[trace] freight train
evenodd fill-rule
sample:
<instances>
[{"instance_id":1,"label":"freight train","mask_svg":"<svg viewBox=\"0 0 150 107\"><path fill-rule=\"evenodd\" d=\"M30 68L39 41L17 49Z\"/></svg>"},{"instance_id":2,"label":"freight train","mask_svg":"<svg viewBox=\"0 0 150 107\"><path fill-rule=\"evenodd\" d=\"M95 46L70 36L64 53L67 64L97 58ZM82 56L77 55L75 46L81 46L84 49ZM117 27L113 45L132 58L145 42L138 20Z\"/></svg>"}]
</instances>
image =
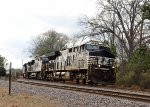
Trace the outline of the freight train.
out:
<instances>
[{"instance_id":1,"label":"freight train","mask_svg":"<svg viewBox=\"0 0 150 107\"><path fill-rule=\"evenodd\" d=\"M110 83L114 83L116 78L114 69L114 65L113 65L115 57L111 52L109 47L103 45L97 41L92 41L92 40L83 44L62 50L53 52L39 57L24 64L23 67L23 75L25 78L29 78L34 77L37 79L46 79L52 81L64 81L62 82L68 81L72 81L77 83L90 84L98 84L100 83L105 84Z\"/></svg>"}]
</instances>

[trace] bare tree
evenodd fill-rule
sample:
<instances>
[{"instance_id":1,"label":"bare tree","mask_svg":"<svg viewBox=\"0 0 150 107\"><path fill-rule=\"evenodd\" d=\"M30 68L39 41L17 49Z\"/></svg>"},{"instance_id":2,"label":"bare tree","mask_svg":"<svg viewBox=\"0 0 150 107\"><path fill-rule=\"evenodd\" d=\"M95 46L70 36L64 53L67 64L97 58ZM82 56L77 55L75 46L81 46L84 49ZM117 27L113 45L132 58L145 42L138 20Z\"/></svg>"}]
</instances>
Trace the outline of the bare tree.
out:
<instances>
[{"instance_id":1,"label":"bare tree","mask_svg":"<svg viewBox=\"0 0 150 107\"><path fill-rule=\"evenodd\" d=\"M132 54L141 43L142 45L142 43L150 40L150 33L148 33L148 21L145 21L142 13L141 8L144 4L148 2L147 0L102 0L98 0L97 4L98 6L99 12L95 15L97 16L93 18L83 17L85 18L81 19L80 24L85 26L88 32L88 34L93 35L102 35L108 38L111 38L113 44L114 43L115 43L119 50L120 55L128 60L132 55Z\"/></svg>"},{"instance_id":2,"label":"bare tree","mask_svg":"<svg viewBox=\"0 0 150 107\"><path fill-rule=\"evenodd\" d=\"M65 34L59 33L55 32L57 31L51 30L49 31L44 33L38 36L32 40L31 45L29 49L30 54L31 53L33 57L40 56L44 54L47 54L51 52L60 50L65 47L66 43L68 42L68 38Z\"/></svg>"}]
</instances>

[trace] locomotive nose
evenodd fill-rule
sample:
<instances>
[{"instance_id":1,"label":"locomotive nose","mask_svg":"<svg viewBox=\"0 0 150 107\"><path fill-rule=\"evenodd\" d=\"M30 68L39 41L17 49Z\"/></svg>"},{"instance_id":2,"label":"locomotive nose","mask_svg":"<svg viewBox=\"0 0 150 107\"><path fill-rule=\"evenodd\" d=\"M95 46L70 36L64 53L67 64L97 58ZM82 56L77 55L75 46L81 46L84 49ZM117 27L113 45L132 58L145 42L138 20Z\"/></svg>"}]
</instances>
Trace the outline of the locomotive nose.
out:
<instances>
[{"instance_id":1,"label":"locomotive nose","mask_svg":"<svg viewBox=\"0 0 150 107\"><path fill-rule=\"evenodd\" d=\"M94 51L89 52L89 55L92 56L101 56L111 58L115 58L115 57L111 52L107 52L109 51L102 49L104 50Z\"/></svg>"}]
</instances>

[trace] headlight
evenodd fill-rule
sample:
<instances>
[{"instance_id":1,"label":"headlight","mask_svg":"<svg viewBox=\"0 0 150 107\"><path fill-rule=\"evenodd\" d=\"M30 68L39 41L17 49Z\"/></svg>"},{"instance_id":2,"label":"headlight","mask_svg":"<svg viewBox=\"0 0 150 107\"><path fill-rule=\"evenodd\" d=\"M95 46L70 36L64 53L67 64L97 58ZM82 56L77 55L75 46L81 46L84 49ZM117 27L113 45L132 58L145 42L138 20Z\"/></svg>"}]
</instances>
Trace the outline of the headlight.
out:
<instances>
[{"instance_id":1,"label":"headlight","mask_svg":"<svg viewBox=\"0 0 150 107\"><path fill-rule=\"evenodd\" d=\"M112 66L113 69L116 67Z\"/></svg>"},{"instance_id":2,"label":"headlight","mask_svg":"<svg viewBox=\"0 0 150 107\"><path fill-rule=\"evenodd\" d=\"M98 67L101 67L101 65L98 65Z\"/></svg>"}]
</instances>

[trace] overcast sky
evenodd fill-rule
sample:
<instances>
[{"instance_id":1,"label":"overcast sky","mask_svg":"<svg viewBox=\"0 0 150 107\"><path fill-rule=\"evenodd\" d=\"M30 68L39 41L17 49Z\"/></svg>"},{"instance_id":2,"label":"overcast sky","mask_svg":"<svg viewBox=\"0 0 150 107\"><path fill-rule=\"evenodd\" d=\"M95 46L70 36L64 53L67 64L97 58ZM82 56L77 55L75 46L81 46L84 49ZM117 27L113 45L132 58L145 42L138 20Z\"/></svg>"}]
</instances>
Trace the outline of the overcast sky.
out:
<instances>
[{"instance_id":1,"label":"overcast sky","mask_svg":"<svg viewBox=\"0 0 150 107\"><path fill-rule=\"evenodd\" d=\"M78 19L84 15L91 16L93 16L96 11L96 0L0 0L0 51L0 55L3 55L9 61L7 62L12 62L12 67L15 68L21 68L22 66L22 58L24 62L25 62L28 57L29 57L25 51L27 49L32 38L51 29L53 29L61 33L68 34L66 35L71 36L74 34L79 32L80 28L78 25Z\"/></svg>"}]
</instances>

